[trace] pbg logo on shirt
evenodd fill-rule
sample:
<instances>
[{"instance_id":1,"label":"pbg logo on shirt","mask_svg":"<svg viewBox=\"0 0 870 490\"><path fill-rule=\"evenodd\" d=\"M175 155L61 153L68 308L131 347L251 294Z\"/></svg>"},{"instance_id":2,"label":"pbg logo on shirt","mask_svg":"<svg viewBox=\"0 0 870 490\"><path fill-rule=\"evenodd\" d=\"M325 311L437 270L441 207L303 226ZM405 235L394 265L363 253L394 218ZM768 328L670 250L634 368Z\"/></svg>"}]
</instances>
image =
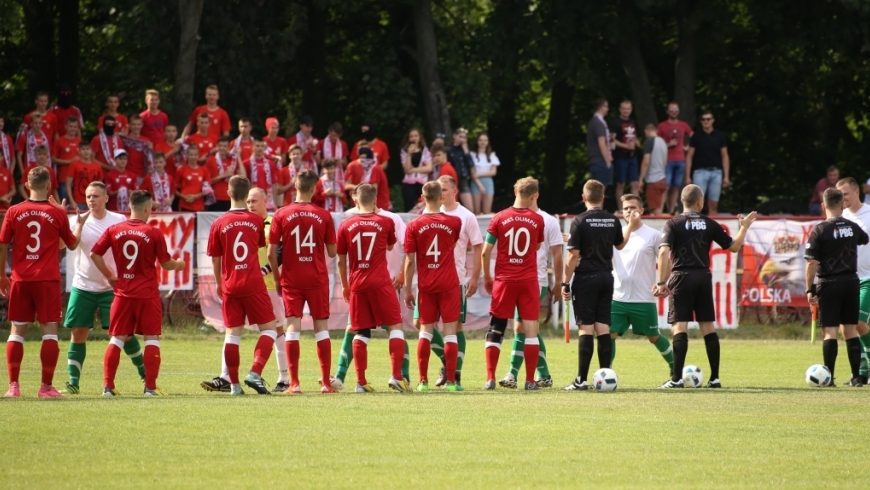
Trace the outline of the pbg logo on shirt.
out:
<instances>
[{"instance_id":1,"label":"pbg logo on shirt","mask_svg":"<svg viewBox=\"0 0 870 490\"><path fill-rule=\"evenodd\" d=\"M701 219L691 219L686 221L686 225L685 226L686 230L706 230L706 222Z\"/></svg>"},{"instance_id":2,"label":"pbg logo on shirt","mask_svg":"<svg viewBox=\"0 0 870 490\"><path fill-rule=\"evenodd\" d=\"M833 234L834 239L852 237L853 233L851 227L839 227L834 229Z\"/></svg>"}]
</instances>

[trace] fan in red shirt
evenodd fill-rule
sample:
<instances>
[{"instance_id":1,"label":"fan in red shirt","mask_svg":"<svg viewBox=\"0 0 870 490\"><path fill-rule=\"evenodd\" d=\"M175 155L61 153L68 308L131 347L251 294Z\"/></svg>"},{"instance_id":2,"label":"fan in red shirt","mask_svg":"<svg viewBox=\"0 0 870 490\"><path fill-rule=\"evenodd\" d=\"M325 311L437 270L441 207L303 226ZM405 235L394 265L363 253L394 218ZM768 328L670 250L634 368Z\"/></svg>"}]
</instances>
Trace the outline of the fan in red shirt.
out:
<instances>
[{"instance_id":1,"label":"fan in red shirt","mask_svg":"<svg viewBox=\"0 0 870 490\"><path fill-rule=\"evenodd\" d=\"M145 343L144 353L145 379L144 396L165 395L156 386L161 360L159 338L162 332L162 308L157 271L157 264L168 271L185 269L185 262L171 258L162 232L148 223L152 208L152 197L147 191L137 190L130 195L130 220L110 226L92 247L90 257L94 264L114 287L115 297L111 305L109 334L111 338L104 357L104 387L103 396L116 396L115 379L120 359L120 354L127 340L134 335L143 335ZM111 249L118 271L117 275L107 267L103 255Z\"/></svg>"},{"instance_id":2,"label":"fan in red shirt","mask_svg":"<svg viewBox=\"0 0 870 490\"><path fill-rule=\"evenodd\" d=\"M205 202L204 198L206 189L211 189L210 185L206 187L211 177L207 168L198 164L198 150L196 146L192 145L187 148L187 166L181 168L176 171L175 181L177 189L176 195L179 197L179 209L185 211L205 211Z\"/></svg>"},{"instance_id":3,"label":"fan in red shirt","mask_svg":"<svg viewBox=\"0 0 870 490\"><path fill-rule=\"evenodd\" d=\"M86 191L91 182L100 181L104 181L104 173L102 168L97 161L92 160L93 151L87 142L82 141L79 143L78 158L70 166L65 184L70 205L72 209L88 210L86 198Z\"/></svg>"},{"instance_id":4,"label":"fan in red shirt","mask_svg":"<svg viewBox=\"0 0 870 490\"><path fill-rule=\"evenodd\" d=\"M154 144L140 134L143 128L143 121L140 116L134 115L129 118L129 134L119 136L128 154L127 170L141 180L147 173L151 171L151 163L150 159L153 158L153 153Z\"/></svg>"},{"instance_id":5,"label":"fan in red shirt","mask_svg":"<svg viewBox=\"0 0 870 490\"><path fill-rule=\"evenodd\" d=\"M239 172L240 167L237 160L230 155L228 151L231 138L227 136L223 136L218 142L217 147L217 152L209 158L206 165L210 174L211 184L214 190L215 202L207 208L210 211L229 211L231 204L228 192L228 183L230 178Z\"/></svg>"},{"instance_id":6,"label":"fan in red shirt","mask_svg":"<svg viewBox=\"0 0 870 490\"><path fill-rule=\"evenodd\" d=\"M107 96L105 104L107 109L104 114L100 115L97 122L97 129L102 132L104 125L104 121L107 116L112 116L115 122L115 134L126 134L128 130L129 126L128 120L126 116L118 112L118 108L120 104L118 95L111 95Z\"/></svg>"},{"instance_id":7,"label":"fan in red shirt","mask_svg":"<svg viewBox=\"0 0 870 490\"><path fill-rule=\"evenodd\" d=\"M454 248L461 232L462 222L459 218L441 212L441 185L437 181L424 184L422 192L426 207L424 214L410 222L407 228L404 242L405 262L405 305L413 310L415 302L412 286L415 267L418 271L418 292L416 300L421 324L417 353L420 382L419 391L426 391L428 387L428 367L434 330L439 320L443 321L445 366L448 391L457 391L455 376L458 356L457 326L460 316L461 304L459 280L455 263Z\"/></svg>"},{"instance_id":8,"label":"fan in red shirt","mask_svg":"<svg viewBox=\"0 0 870 490\"><path fill-rule=\"evenodd\" d=\"M539 297L540 291L537 279L537 251L544 239L544 222L542 217L530 208L538 193L538 181L528 176L517 181L514 187L515 197L514 205L496 214L489 224L482 254L485 290L492 295L490 310L491 320L486 337L486 357L487 381L484 389L495 390L495 376L502 340L509 318L517 311L526 335L524 350L524 361L526 365L526 390L538 389L534 379L540 347L537 337L540 305ZM498 245L495 268L495 281L491 274L490 258L495 244Z\"/></svg>"},{"instance_id":9,"label":"fan in red shirt","mask_svg":"<svg viewBox=\"0 0 870 490\"><path fill-rule=\"evenodd\" d=\"M196 145L199 151L199 165L205 165L209 157L216 149L218 138L214 138L210 133L209 127L210 127L209 115L205 113L201 113L196 120L197 132L186 137L185 142L186 145Z\"/></svg>"},{"instance_id":10,"label":"fan in red shirt","mask_svg":"<svg viewBox=\"0 0 870 490\"><path fill-rule=\"evenodd\" d=\"M189 117L189 122L183 130L183 137L191 134L198 125L198 117L205 113L209 121L208 130L208 135L211 140L216 143L221 137L229 135L231 128L231 121L227 112L218 105L219 98L219 90L217 85L209 85L205 90L206 105L197 106Z\"/></svg>"},{"instance_id":11,"label":"fan in red shirt","mask_svg":"<svg viewBox=\"0 0 870 490\"><path fill-rule=\"evenodd\" d=\"M11 322L11 330L6 346L6 360L10 384L5 397L20 397L19 375L24 353L24 340L28 323L38 321L42 332L42 344L40 354L42 362L42 383L38 397L63 397L52 385L53 377L59 354L57 327L62 310L59 262L59 250L61 242L70 250L76 250L87 214L78 214L75 236L70 229L66 212L56 204L47 200L50 176L47 168L37 167L27 173L29 193L29 199L12 207L6 212L0 234L0 268L0 295L8 298L8 318ZM5 273L9 244L13 244L12 283Z\"/></svg>"},{"instance_id":12,"label":"fan in red shirt","mask_svg":"<svg viewBox=\"0 0 870 490\"><path fill-rule=\"evenodd\" d=\"M64 184L69 174L69 169L73 161L78 159L79 148L81 140L79 136L79 123L75 117L68 117L65 126L66 134L55 139L52 149L52 161L57 169L57 178L60 183ZM65 185L62 185L59 192L61 199L68 199L69 197L66 192Z\"/></svg>"},{"instance_id":13,"label":"fan in red shirt","mask_svg":"<svg viewBox=\"0 0 870 490\"><path fill-rule=\"evenodd\" d=\"M116 149L114 156L116 166L114 170L107 172L105 176L105 181L109 198L107 208L111 211L125 213L130 211L130 197L133 191L138 190L138 176L130 172L126 169L128 156L124 149Z\"/></svg>"},{"instance_id":14,"label":"fan in red shirt","mask_svg":"<svg viewBox=\"0 0 870 490\"><path fill-rule=\"evenodd\" d=\"M388 382L389 387L400 392L406 392L410 390L407 380L403 379L401 371L405 345L400 306L388 269L386 254L396 244L395 225L390 218L376 214L376 190L373 185L364 184L357 187L357 202L359 213L348 217L339 227L337 239L338 269L341 280L343 297L349 303L351 328L356 332L352 348L357 376L357 392L373 392L373 388L368 385L365 373L367 366L367 345L371 336L371 329L383 325L387 325L392 374Z\"/></svg>"},{"instance_id":15,"label":"fan in red shirt","mask_svg":"<svg viewBox=\"0 0 870 490\"><path fill-rule=\"evenodd\" d=\"M19 135L17 141L16 147L17 153L17 164L22 176L26 175L24 171L25 167L31 167L36 165L36 160L35 149L39 146L44 146L49 149L51 140L42 129L43 125L43 116L36 112L32 113L29 125L29 129Z\"/></svg>"},{"instance_id":16,"label":"fan in red shirt","mask_svg":"<svg viewBox=\"0 0 870 490\"><path fill-rule=\"evenodd\" d=\"M168 124L164 131L164 141L154 146L154 151L163 153L166 158L166 170L174 179L177 169L182 167L186 164L183 153L181 144L177 139L177 127L172 124Z\"/></svg>"},{"instance_id":17,"label":"fan in red shirt","mask_svg":"<svg viewBox=\"0 0 870 490\"><path fill-rule=\"evenodd\" d=\"M249 159L243 161L244 170L246 174L250 179L253 186L263 189L267 195L267 209L272 210L276 209L275 196L273 185L277 184L279 180L279 171L274 162L270 159L265 157L266 144L262 141L254 141L253 153Z\"/></svg>"},{"instance_id":18,"label":"fan in red shirt","mask_svg":"<svg viewBox=\"0 0 870 490\"><path fill-rule=\"evenodd\" d=\"M223 320L226 330L224 348L224 357L228 370L233 395L244 395L239 380L239 348L242 330L245 324L257 325L260 331L260 336L254 351L254 359L250 372L245 378L245 384L262 395L270 394L261 377L263 369L270 356L277 334L275 329L276 317L260 269L258 249L266 246L264 218L247 210L245 203L252 183L243 176L233 176L228 185L233 208L213 222L210 231L207 251L212 260L216 284L216 294L221 300Z\"/></svg>"},{"instance_id":19,"label":"fan in red shirt","mask_svg":"<svg viewBox=\"0 0 870 490\"><path fill-rule=\"evenodd\" d=\"M267 144L266 155L274 160L279 168L283 168L285 163L285 159L290 147L287 140L279 135L280 125L277 118L271 117L266 119L265 125L267 132L267 136L262 140Z\"/></svg>"},{"instance_id":20,"label":"fan in red shirt","mask_svg":"<svg viewBox=\"0 0 870 490\"><path fill-rule=\"evenodd\" d=\"M165 128L169 123L169 119L167 115L159 109L160 101L160 95L158 91L152 89L146 91L145 103L148 108L139 114L143 121L142 136L155 145L164 140L164 132Z\"/></svg>"},{"instance_id":21,"label":"fan in red shirt","mask_svg":"<svg viewBox=\"0 0 870 490\"><path fill-rule=\"evenodd\" d=\"M359 149L359 160L352 161L348 166L345 173L346 187L352 191L355 186L361 184L371 184L377 189L377 207L381 209L390 210L392 206L391 205L387 176L374 157L374 153L370 148L364 147Z\"/></svg>"},{"instance_id":22,"label":"fan in red shirt","mask_svg":"<svg viewBox=\"0 0 870 490\"><path fill-rule=\"evenodd\" d=\"M94 157L102 166L105 171L112 171L116 168L114 157L115 152L120 149L123 150L124 146L116 132L116 123L113 116L108 115L104 118L102 131L91 140L91 147L94 153Z\"/></svg>"},{"instance_id":23,"label":"fan in red shirt","mask_svg":"<svg viewBox=\"0 0 870 490\"><path fill-rule=\"evenodd\" d=\"M377 138L377 125L370 120L365 122L361 128L363 139L355 143L351 152L350 157L351 162L360 158L359 150L363 147L368 147L372 150L374 159L382 170L386 170L388 165L390 156L388 148L385 142Z\"/></svg>"},{"instance_id":24,"label":"fan in red shirt","mask_svg":"<svg viewBox=\"0 0 870 490\"><path fill-rule=\"evenodd\" d=\"M12 137L4 132L3 130L5 126L5 116L0 112L0 166L7 168L11 171L17 162L15 153L16 151L15 142Z\"/></svg>"},{"instance_id":25,"label":"fan in red shirt","mask_svg":"<svg viewBox=\"0 0 870 490\"><path fill-rule=\"evenodd\" d=\"M48 195L53 198L58 202L61 202L57 191L59 184L55 172L50 166L50 157L47 146L39 146L34 150L37 160L37 165L26 167L20 181L19 189L19 193L23 199L27 199L29 195L29 190L27 189L28 175L30 170L37 167L43 167L49 172L50 178L50 183Z\"/></svg>"},{"instance_id":26,"label":"fan in red shirt","mask_svg":"<svg viewBox=\"0 0 870 490\"><path fill-rule=\"evenodd\" d=\"M236 158L243 162L248 160L252 154L255 140L251 135L252 128L252 124L249 118L244 117L239 119L238 126L240 135L234 140L230 146L230 153Z\"/></svg>"},{"instance_id":27,"label":"fan in red shirt","mask_svg":"<svg viewBox=\"0 0 870 490\"><path fill-rule=\"evenodd\" d=\"M340 213L344 211L345 199L343 175L339 175L340 160L335 159L325 159L322 163L323 173L315 190L315 195L312 199L313 202L330 212Z\"/></svg>"},{"instance_id":28,"label":"fan in red shirt","mask_svg":"<svg viewBox=\"0 0 870 490\"><path fill-rule=\"evenodd\" d=\"M84 126L83 116L80 109L73 104L74 100L74 95L70 85L61 83L59 86L58 100L56 105L49 110L56 118L58 125L67 123L71 118L75 120L77 129L80 132ZM60 125L56 130L60 131Z\"/></svg>"},{"instance_id":29,"label":"fan in red shirt","mask_svg":"<svg viewBox=\"0 0 870 490\"><path fill-rule=\"evenodd\" d=\"M298 372L298 365L300 353L299 343L304 306L307 302L314 325L317 355L321 368L322 393L332 393L336 391L329 385L331 360L331 344L327 328L330 310L328 273L325 256L336 257L336 235L332 214L311 202L319 176L309 170L304 170L296 176L296 202L288 203L274 214L270 230L269 257L276 283L280 284L288 323L286 350L290 375L290 386L287 392L291 394L301 393ZM287 274L281 274L277 258L278 245L283 245L283 270Z\"/></svg>"},{"instance_id":30,"label":"fan in red shirt","mask_svg":"<svg viewBox=\"0 0 870 490\"><path fill-rule=\"evenodd\" d=\"M155 212L168 212L172 211L172 205L175 194L175 186L174 179L165 171L166 163L166 158L162 153L158 152L153 154L154 170L152 173L145 176L141 186L141 189L151 193Z\"/></svg>"},{"instance_id":31,"label":"fan in red shirt","mask_svg":"<svg viewBox=\"0 0 870 490\"><path fill-rule=\"evenodd\" d=\"M278 182L274 187L275 196L282 196L282 205L287 205L296 201L296 176L303 171L308 170L313 172L317 175L317 165L313 162L305 162L302 157L303 153L301 148L296 145L292 145L289 151L290 160L286 166L280 170ZM320 204L322 201L319 195L315 192L314 200L315 204Z\"/></svg>"},{"instance_id":32,"label":"fan in red shirt","mask_svg":"<svg viewBox=\"0 0 870 490\"><path fill-rule=\"evenodd\" d=\"M313 117L305 115L300 119L299 130L296 134L288 139L288 146L298 145L303 151L303 161L307 163L316 163L314 156L318 147L318 140L312 135L313 125Z\"/></svg>"},{"instance_id":33,"label":"fan in red shirt","mask_svg":"<svg viewBox=\"0 0 870 490\"><path fill-rule=\"evenodd\" d=\"M343 128L340 122L335 122L328 127L328 136L319 142L315 159L318 164L327 159L335 159L339 161L342 169L347 165L349 153L347 143L341 139Z\"/></svg>"},{"instance_id":34,"label":"fan in red shirt","mask_svg":"<svg viewBox=\"0 0 870 490\"><path fill-rule=\"evenodd\" d=\"M447 158L447 152L443 145L439 143L433 144L431 149L432 157L432 162L435 167L435 173L438 176L450 176L455 182L459 182L457 172Z\"/></svg>"},{"instance_id":35,"label":"fan in red shirt","mask_svg":"<svg viewBox=\"0 0 870 490\"><path fill-rule=\"evenodd\" d=\"M35 100L35 110L24 115L22 122L28 129L32 129L31 119L34 114L40 114L42 121L40 129L48 139L48 145L50 148L50 143L54 140L56 132L58 128L58 118L49 109L49 96L47 92L37 92Z\"/></svg>"},{"instance_id":36,"label":"fan in red shirt","mask_svg":"<svg viewBox=\"0 0 870 490\"><path fill-rule=\"evenodd\" d=\"M10 170L4 166L0 166L0 211L6 211L10 206L13 198L17 191L13 175Z\"/></svg>"}]
</instances>

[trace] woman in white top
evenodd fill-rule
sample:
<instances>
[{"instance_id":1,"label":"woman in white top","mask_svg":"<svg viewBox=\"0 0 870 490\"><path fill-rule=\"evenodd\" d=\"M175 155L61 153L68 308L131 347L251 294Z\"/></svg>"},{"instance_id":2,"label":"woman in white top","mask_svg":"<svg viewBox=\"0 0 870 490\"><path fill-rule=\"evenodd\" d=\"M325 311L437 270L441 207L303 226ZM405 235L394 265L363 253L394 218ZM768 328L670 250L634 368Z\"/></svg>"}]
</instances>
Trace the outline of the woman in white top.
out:
<instances>
[{"instance_id":1,"label":"woman in white top","mask_svg":"<svg viewBox=\"0 0 870 490\"><path fill-rule=\"evenodd\" d=\"M416 128L412 128L407 133L402 143L401 158L403 169L405 174L402 183L402 195L404 203L404 211L407 212L413 209L422 194L423 185L428 181L429 175L433 170L430 153L420 131Z\"/></svg>"},{"instance_id":2,"label":"woman in white top","mask_svg":"<svg viewBox=\"0 0 870 490\"><path fill-rule=\"evenodd\" d=\"M489 145L489 139L487 133L480 133L477 139L477 151L471 154L475 167L476 175L474 178L474 184L471 188L473 201L474 214L491 214L494 191L494 183L493 178L496 174L500 161Z\"/></svg>"}]
</instances>

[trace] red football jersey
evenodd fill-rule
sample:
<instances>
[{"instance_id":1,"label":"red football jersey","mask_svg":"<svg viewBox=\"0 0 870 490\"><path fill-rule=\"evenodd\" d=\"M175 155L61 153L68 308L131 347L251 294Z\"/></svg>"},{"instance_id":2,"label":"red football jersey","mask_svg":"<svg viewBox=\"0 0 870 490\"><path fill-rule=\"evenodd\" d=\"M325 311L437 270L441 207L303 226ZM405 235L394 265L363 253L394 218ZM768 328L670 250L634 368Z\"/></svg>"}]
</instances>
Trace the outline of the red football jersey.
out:
<instances>
[{"instance_id":1,"label":"red football jersey","mask_svg":"<svg viewBox=\"0 0 870 490\"><path fill-rule=\"evenodd\" d=\"M25 282L60 281L59 256L59 240L71 245L76 239L69 227L69 223L66 212L44 201L36 201L28 200L11 207L7 210L0 233L0 243L9 244L13 242L12 273L12 280Z\"/></svg>"},{"instance_id":2,"label":"red football jersey","mask_svg":"<svg viewBox=\"0 0 870 490\"><path fill-rule=\"evenodd\" d=\"M211 135L203 136L198 133L190 134L186 139L186 144L190 145L192 144L197 146L199 153L199 158L201 162L204 162L212 151L216 149L217 143L217 139L213 139Z\"/></svg>"},{"instance_id":3,"label":"red football jersey","mask_svg":"<svg viewBox=\"0 0 870 490\"><path fill-rule=\"evenodd\" d=\"M152 115L147 109L139 114L143 121L143 127L141 132L141 136L150 141L155 145L164 140L164 132L165 128L169 123L169 118L164 112L160 111L155 115Z\"/></svg>"},{"instance_id":4,"label":"red football jersey","mask_svg":"<svg viewBox=\"0 0 870 490\"><path fill-rule=\"evenodd\" d=\"M223 292L227 295L241 297L265 292L266 288L260 268L258 250L266 246L263 217L246 210L234 209L223 214L213 222L210 230L207 253L211 257L222 257Z\"/></svg>"},{"instance_id":5,"label":"red football jersey","mask_svg":"<svg viewBox=\"0 0 870 490\"><path fill-rule=\"evenodd\" d=\"M65 135L57 138L53 144L51 153L53 157L60 160L69 161L78 160L78 150L81 139L79 137L69 138ZM57 165L58 174L58 178L61 183L64 184L69 173L70 164L62 165Z\"/></svg>"},{"instance_id":6,"label":"red football jersey","mask_svg":"<svg viewBox=\"0 0 870 490\"><path fill-rule=\"evenodd\" d=\"M544 240L544 222L542 217L535 212L528 208L518 208L510 207L496 214L492 219L487 229L487 234L495 237L497 249L495 269L495 279L505 282L520 282L528 280L537 281L537 248Z\"/></svg>"},{"instance_id":7,"label":"red football jersey","mask_svg":"<svg viewBox=\"0 0 870 490\"><path fill-rule=\"evenodd\" d=\"M224 109L219 107L212 111L209 110L207 105L201 105L194 110L189 117L189 121L192 125L194 132L197 127L197 117L202 113L208 114L209 120L208 135L216 143L221 136L225 133L229 133L231 129L231 122L227 113Z\"/></svg>"},{"instance_id":8,"label":"red football jersey","mask_svg":"<svg viewBox=\"0 0 870 490\"><path fill-rule=\"evenodd\" d=\"M242 161L248 161L253 153L253 139L246 141L241 141L239 146L240 156ZM230 151L234 156L236 153L236 142L238 138L230 143Z\"/></svg>"},{"instance_id":9,"label":"red football jersey","mask_svg":"<svg viewBox=\"0 0 870 490\"><path fill-rule=\"evenodd\" d=\"M147 299L159 297L158 265L171 260L163 234L156 228L138 219L130 219L126 221L110 226L97 241L92 248L92 253L103 256L111 247L114 260L117 267L117 282L115 286L115 295L128 298Z\"/></svg>"},{"instance_id":10,"label":"red football jersey","mask_svg":"<svg viewBox=\"0 0 870 490\"><path fill-rule=\"evenodd\" d=\"M455 263L454 247L461 231L462 223L460 218L442 213L424 214L410 222L407 227L404 243L404 253L416 253L415 257L418 277L418 291L426 293L433 293L445 291L459 286L459 281Z\"/></svg>"},{"instance_id":11,"label":"red football jersey","mask_svg":"<svg viewBox=\"0 0 870 490\"><path fill-rule=\"evenodd\" d=\"M386 257L387 247L396 243L395 226L390 218L372 213L352 215L341 223L338 231L337 242L337 254L342 255L347 255L351 291L365 291L380 288L391 283Z\"/></svg>"},{"instance_id":12,"label":"red football jersey","mask_svg":"<svg viewBox=\"0 0 870 490\"><path fill-rule=\"evenodd\" d=\"M253 186L258 187L270 193L273 184L280 181L280 171L274 161L265 157L258 160L253 156L245 161L244 159L243 164L250 180Z\"/></svg>"},{"instance_id":13,"label":"red football jersey","mask_svg":"<svg viewBox=\"0 0 870 490\"><path fill-rule=\"evenodd\" d=\"M129 171L112 170L106 173L105 178L108 193L119 193L121 194L110 195L107 207L110 211L129 212L129 194L137 189L137 176ZM123 188L127 190L124 192L120 191Z\"/></svg>"},{"instance_id":14,"label":"red football jersey","mask_svg":"<svg viewBox=\"0 0 870 490\"><path fill-rule=\"evenodd\" d=\"M139 177L144 177L146 174L146 156L145 152L133 149L132 147L126 148L128 156L127 166L124 168L129 172ZM128 135L129 138L142 141L149 141L142 136L138 136Z\"/></svg>"},{"instance_id":15,"label":"red football jersey","mask_svg":"<svg viewBox=\"0 0 870 490\"><path fill-rule=\"evenodd\" d=\"M330 213L320 207L311 203L293 203L279 209L274 215L270 229L269 243L278 245L283 242L283 263L282 286L295 289L317 289L328 285L328 275L326 265L326 245L336 244L336 236L334 222Z\"/></svg>"},{"instance_id":16,"label":"red football jersey","mask_svg":"<svg viewBox=\"0 0 870 490\"><path fill-rule=\"evenodd\" d=\"M59 122L54 114L50 110L43 114L42 121L41 130L48 139L48 143L44 143L50 148L51 142L53 142L59 128L58 126ZM30 127L31 116L32 112L28 112L23 118L23 122L29 129Z\"/></svg>"},{"instance_id":17,"label":"red football jersey","mask_svg":"<svg viewBox=\"0 0 870 490\"><path fill-rule=\"evenodd\" d=\"M115 119L115 127L114 134L120 134L125 131L129 129L129 125L128 118L124 115L119 113L113 116ZM103 123L107 114L103 114L98 118L97 127L98 131L103 131Z\"/></svg>"}]
</instances>

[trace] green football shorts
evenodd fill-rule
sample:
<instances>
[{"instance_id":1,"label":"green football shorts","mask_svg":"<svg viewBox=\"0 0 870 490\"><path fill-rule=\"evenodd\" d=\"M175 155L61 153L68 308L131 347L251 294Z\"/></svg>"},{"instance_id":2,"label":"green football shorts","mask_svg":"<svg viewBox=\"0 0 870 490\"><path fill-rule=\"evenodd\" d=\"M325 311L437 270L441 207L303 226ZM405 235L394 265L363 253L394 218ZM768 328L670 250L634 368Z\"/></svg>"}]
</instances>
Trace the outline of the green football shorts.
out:
<instances>
[{"instance_id":1,"label":"green football shorts","mask_svg":"<svg viewBox=\"0 0 870 490\"><path fill-rule=\"evenodd\" d=\"M859 315L859 321L866 323L870 323L870 279L860 280L859 286L860 292Z\"/></svg>"},{"instance_id":2,"label":"green football shorts","mask_svg":"<svg viewBox=\"0 0 870 490\"><path fill-rule=\"evenodd\" d=\"M541 287L540 293L539 300L543 300L543 299L548 292L548 287L544 286L545 287ZM515 321L521 321L520 317L519 316L518 310L515 309Z\"/></svg>"},{"instance_id":3,"label":"green football shorts","mask_svg":"<svg viewBox=\"0 0 870 490\"><path fill-rule=\"evenodd\" d=\"M109 330L110 315L110 311L113 300L115 296L113 291L97 292L90 292L72 288L63 324L66 328L79 327L84 327L93 328L95 323L95 315L97 310L99 310L102 329Z\"/></svg>"},{"instance_id":4,"label":"green football shorts","mask_svg":"<svg viewBox=\"0 0 870 490\"><path fill-rule=\"evenodd\" d=\"M652 336L660 335L658 324L658 317L655 303L632 303L612 301L611 306L611 323L609 331L622 336L627 332L630 325L635 335Z\"/></svg>"},{"instance_id":5,"label":"green football shorts","mask_svg":"<svg viewBox=\"0 0 870 490\"><path fill-rule=\"evenodd\" d=\"M460 284L460 299L461 305L460 318L459 322L463 324L466 320L467 300L465 295L466 287ZM418 304L415 297L415 305L414 309L413 318L415 321L419 320L419 315Z\"/></svg>"}]
</instances>

